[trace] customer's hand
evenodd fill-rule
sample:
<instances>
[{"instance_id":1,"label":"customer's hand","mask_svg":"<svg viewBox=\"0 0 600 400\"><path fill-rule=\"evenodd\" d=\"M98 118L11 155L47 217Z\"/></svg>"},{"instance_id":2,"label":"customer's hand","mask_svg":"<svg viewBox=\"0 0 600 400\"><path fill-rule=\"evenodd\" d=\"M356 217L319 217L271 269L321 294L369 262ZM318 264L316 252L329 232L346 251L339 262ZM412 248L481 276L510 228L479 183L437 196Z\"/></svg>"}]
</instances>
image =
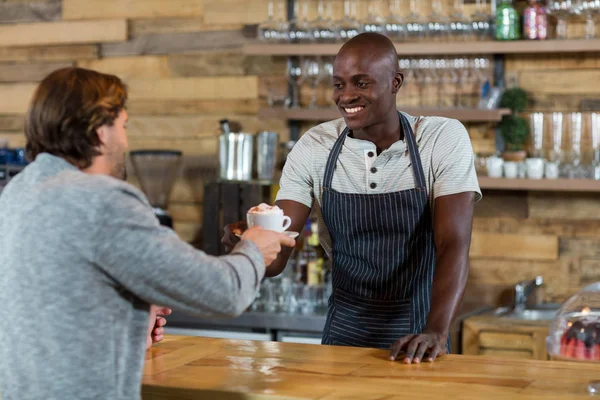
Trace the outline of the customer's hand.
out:
<instances>
[{"instance_id":1,"label":"customer's hand","mask_svg":"<svg viewBox=\"0 0 600 400\"><path fill-rule=\"evenodd\" d=\"M243 240L248 240L254 242L260 250L264 258L265 263L268 267L276 258L281 251L281 246L294 247L296 241L285 234L263 229L259 227L252 227L244 232L241 238Z\"/></svg>"},{"instance_id":2,"label":"customer's hand","mask_svg":"<svg viewBox=\"0 0 600 400\"><path fill-rule=\"evenodd\" d=\"M224 235L221 240L221 242L225 247L225 252L230 252L233 248L240 240L236 235L242 235L247 228L247 223L244 221L238 221L240 222L233 223L225 226L224 231Z\"/></svg>"},{"instance_id":3,"label":"customer's hand","mask_svg":"<svg viewBox=\"0 0 600 400\"><path fill-rule=\"evenodd\" d=\"M167 322L163 317L171 314L172 310L166 307L160 307L155 309L155 313L156 317L154 325L147 341L147 348L151 347L152 343L157 343L163 340L164 336L164 327ZM155 305L150 307L156 307Z\"/></svg>"}]
</instances>

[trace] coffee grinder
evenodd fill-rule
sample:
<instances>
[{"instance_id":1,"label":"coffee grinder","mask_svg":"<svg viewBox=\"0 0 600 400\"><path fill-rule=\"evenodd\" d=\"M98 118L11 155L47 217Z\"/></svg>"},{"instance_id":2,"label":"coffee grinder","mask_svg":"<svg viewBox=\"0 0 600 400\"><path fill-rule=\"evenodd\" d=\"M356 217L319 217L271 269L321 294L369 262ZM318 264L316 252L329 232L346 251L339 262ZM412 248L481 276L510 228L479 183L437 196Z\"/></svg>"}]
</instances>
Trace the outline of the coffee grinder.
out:
<instances>
[{"instance_id":1,"label":"coffee grinder","mask_svg":"<svg viewBox=\"0 0 600 400\"><path fill-rule=\"evenodd\" d=\"M139 180L142 190L148 199L161 225L173 228L173 221L167 210L170 196L174 183L178 175L181 163L182 152L174 150L138 150L130 152L130 156L136 176Z\"/></svg>"}]
</instances>

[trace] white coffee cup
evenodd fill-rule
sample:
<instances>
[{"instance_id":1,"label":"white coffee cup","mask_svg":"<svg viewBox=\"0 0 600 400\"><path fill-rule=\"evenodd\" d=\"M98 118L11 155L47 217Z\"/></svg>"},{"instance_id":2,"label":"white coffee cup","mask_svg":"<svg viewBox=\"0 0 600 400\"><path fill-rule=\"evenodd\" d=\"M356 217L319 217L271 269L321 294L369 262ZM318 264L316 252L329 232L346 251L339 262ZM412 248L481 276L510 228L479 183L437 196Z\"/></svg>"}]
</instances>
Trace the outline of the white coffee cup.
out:
<instances>
[{"instance_id":1,"label":"white coffee cup","mask_svg":"<svg viewBox=\"0 0 600 400\"><path fill-rule=\"evenodd\" d=\"M278 232L283 232L288 229L291 224L291 218L284 215L282 210L272 211L266 212L247 212L247 223L249 228L256 226L258 226L264 229L273 231Z\"/></svg>"},{"instance_id":2,"label":"white coffee cup","mask_svg":"<svg viewBox=\"0 0 600 400\"><path fill-rule=\"evenodd\" d=\"M516 162L505 162L503 166L504 168L504 176L507 178L513 178L511 179L517 178L518 174L518 170L519 164Z\"/></svg>"},{"instance_id":3,"label":"white coffee cup","mask_svg":"<svg viewBox=\"0 0 600 400\"><path fill-rule=\"evenodd\" d=\"M533 179L542 179L544 175L544 160L541 158L528 158L526 160L527 170L527 174L528 178Z\"/></svg>"},{"instance_id":4,"label":"white coffee cup","mask_svg":"<svg viewBox=\"0 0 600 400\"><path fill-rule=\"evenodd\" d=\"M501 178L503 173L503 162L504 162L502 158L495 156L489 156L486 163L488 171L488 176L494 178Z\"/></svg>"}]
</instances>

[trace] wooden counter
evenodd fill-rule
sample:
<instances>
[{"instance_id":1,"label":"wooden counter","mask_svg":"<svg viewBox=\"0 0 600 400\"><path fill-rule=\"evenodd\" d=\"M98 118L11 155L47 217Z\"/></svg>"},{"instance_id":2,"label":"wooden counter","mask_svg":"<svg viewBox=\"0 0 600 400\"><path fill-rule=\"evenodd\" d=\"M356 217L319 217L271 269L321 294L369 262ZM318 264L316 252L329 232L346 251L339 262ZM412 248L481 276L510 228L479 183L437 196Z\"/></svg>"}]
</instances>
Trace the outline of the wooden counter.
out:
<instances>
[{"instance_id":1,"label":"wooden counter","mask_svg":"<svg viewBox=\"0 0 600 400\"><path fill-rule=\"evenodd\" d=\"M454 355L445 356L434 363L410 365L387 361L388 351L367 349L269 342L260 342L176 336L170 336L147 353L143 382L143 399L150 399L287 399L360 400L449 399L474 400L568 399L589 398L586 388L589 380L600 380L600 365L593 364L550 361L496 359L487 357Z\"/></svg>"}]
</instances>

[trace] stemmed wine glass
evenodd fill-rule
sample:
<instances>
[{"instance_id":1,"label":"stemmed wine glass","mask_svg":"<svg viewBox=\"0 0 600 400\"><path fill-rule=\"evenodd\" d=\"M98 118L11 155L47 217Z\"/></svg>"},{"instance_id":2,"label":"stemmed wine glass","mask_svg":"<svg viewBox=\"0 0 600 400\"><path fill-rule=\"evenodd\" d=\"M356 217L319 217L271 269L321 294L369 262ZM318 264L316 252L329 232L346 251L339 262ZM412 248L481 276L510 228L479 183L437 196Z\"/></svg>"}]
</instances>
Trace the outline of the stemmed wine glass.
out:
<instances>
[{"instance_id":1,"label":"stemmed wine glass","mask_svg":"<svg viewBox=\"0 0 600 400\"><path fill-rule=\"evenodd\" d=\"M361 27L356 17L356 0L344 0L344 15L343 19L339 21L336 25L337 37L340 40L345 41L350 39L357 35L361 32Z\"/></svg>"},{"instance_id":2,"label":"stemmed wine glass","mask_svg":"<svg viewBox=\"0 0 600 400\"><path fill-rule=\"evenodd\" d=\"M260 41L277 42L285 42L289 40L289 26L285 17L284 8L284 0L270 0L268 3L268 18L258 26L258 37Z\"/></svg>"}]
</instances>

